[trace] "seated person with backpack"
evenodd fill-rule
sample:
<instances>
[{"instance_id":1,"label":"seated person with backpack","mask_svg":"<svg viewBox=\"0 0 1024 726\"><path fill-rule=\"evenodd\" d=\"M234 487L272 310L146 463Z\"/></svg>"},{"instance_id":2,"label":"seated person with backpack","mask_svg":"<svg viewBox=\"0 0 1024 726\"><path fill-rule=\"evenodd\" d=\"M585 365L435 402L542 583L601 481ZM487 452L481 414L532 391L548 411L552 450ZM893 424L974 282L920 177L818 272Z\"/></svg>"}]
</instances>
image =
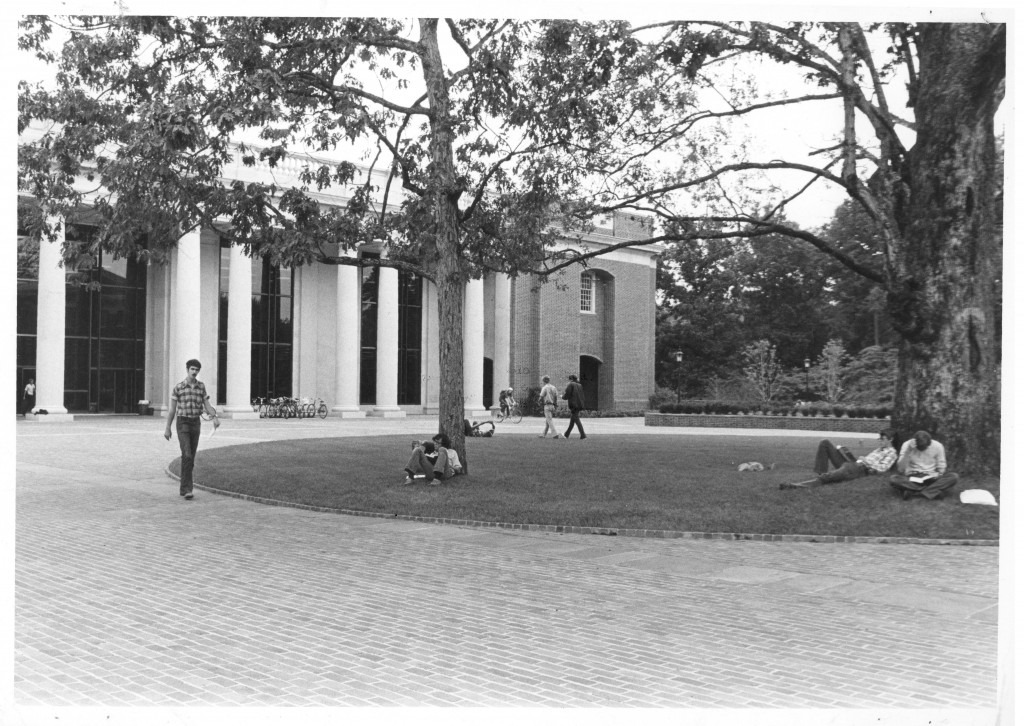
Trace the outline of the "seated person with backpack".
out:
<instances>
[{"instance_id":1,"label":"seated person with backpack","mask_svg":"<svg viewBox=\"0 0 1024 726\"><path fill-rule=\"evenodd\" d=\"M893 444L896 436L894 429L886 428L879 432L879 446L864 456L856 457L845 447L837 447L827 439L820 442L817 452L814 469L819 474L816 478L806 481L780 484L779 489L789 489L808 488L845 481L873 474L880 474L888 472L897 460L897 451ZM837 468L833 471L829 471L830 464Z\"/></svg>"},{"instance_id":2,"label":"seated person with backpack","mask_svg":"<svg viewBox=\"0 0 1024 726\"><path fill-rule=\"evenodd\" d=\"M429 484L436 484L438 481L448 479L463 471L456 451L452 449L450 439L444 433L439 433L430 441L413 441L413 450L409 461L404 470L407 476L403 484L413 484L417 478L423 478Z\"/></svg>"}]
</instances>

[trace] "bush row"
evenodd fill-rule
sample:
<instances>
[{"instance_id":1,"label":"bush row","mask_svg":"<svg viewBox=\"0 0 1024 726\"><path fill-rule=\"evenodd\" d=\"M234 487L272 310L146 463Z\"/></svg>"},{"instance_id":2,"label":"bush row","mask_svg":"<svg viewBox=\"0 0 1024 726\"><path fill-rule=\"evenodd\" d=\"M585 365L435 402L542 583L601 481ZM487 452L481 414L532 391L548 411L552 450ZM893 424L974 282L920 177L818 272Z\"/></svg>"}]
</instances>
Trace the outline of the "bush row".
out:
<instances>
[{"instance_id":1,"label":"bush row","mask_svg":"<svg viewBox=\"0 0 1024 726\"><path fill-rule=\"evenodd\" d=\"M543 416L543 408L540 402L540 387L532 387L527 389L525 396L521 397L519 401L520 407L525 416ZM584 410L580 414L581 418L605 418L628 417L642 417L646 412L642 410L634 411L604 410ZM560 401L554 415L557 418L569 418L569 412L565 405L564 401Z\"/></svg>"},{"instance_id":2,"label":"bush row","mask_svg":"<svg viewBox=\"0 0 1024 726\"><path fill-rule=\"evenodd\" d=\"M708 414L749 414L823 416L859 418L886 418L891 416L891 406L852 404L830 404L822 402L815 402L802 404L786 403L753 403L714 401L683 401L678 403L666 403L658 407L659 413Z\"/></svg>"}]
</instances>

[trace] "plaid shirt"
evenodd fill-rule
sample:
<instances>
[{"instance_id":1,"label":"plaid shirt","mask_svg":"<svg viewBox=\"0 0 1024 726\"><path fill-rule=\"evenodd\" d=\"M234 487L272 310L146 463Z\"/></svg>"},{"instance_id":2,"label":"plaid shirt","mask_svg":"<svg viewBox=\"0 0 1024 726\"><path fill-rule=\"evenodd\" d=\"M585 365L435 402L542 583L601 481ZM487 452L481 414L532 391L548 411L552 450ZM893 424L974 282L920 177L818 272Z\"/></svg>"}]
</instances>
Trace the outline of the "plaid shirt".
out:
<instances>
[{"instance_id":1,"label":"plaid shirt","mask_svg":"<svg viewBox=\"0 0 1024 726\"><path fill-rule=\"evenodd\" d=\"M863 464L876 473L883 473L889 470L897 458L897 452L892 446L887 445L878 448L866 455L859 458L858 461Z\"/></svg>"},{"instance_id":2,"label":"plaid shirt","mask_svg":"<svg viewBox=\"0 0 1024 726\"><path fill-rule=\"evenodd\" d=\"M204 403L208 397L204 383L198 380L192 385L187 378L175 386L171 395L171 399L178 402L177 415L184 418L198 418L204 410Z\"/></svg>"}]
</instances>

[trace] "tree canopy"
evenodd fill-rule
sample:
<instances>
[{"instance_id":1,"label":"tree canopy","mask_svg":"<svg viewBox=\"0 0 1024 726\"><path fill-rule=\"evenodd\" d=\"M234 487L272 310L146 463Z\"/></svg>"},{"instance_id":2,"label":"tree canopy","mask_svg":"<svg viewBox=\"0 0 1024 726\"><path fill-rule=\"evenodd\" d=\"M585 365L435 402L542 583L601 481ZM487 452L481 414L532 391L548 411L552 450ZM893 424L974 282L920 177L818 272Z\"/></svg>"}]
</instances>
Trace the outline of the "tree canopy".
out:
<instances>
[{"instance_id":1,"label":"tree canopy","mask_svg":"<svg viewBox=\"0 0 1024 726\"><path fill-rule=\"evenodd\" d=\"M173 240L180 229L215 223L251 251L295 264L314 261L352 264L332 248L380 238L389 246L384 264L405 265L438 283L441 324L441 426L462 449L461 285L485 270L548 272L615 248L579 253L555 246L557 235L585 228L593 214L625 210L649 213L658 221L651 238L620 243L798 239L882 290L900 345L895 422L902 429L928 428L947 444L952 460L977 468L997 467L999 432L999 320L1001 237L998 221L994 115L1004 95L1006 26L996 23L848 23L668 22L639 26L617 22L327 18L68 18L69 40L51 51L53 20L24 19L20 44L57 64L56 89L21 87L19 130L32 118L55 123L40 143L19 149L19 181L52 209L70 212L82 201L72 182L84 168L108 193L92 200L105 225L96 243L120 252L154 256L152 240ZM326 151L360 138L373 140L367 161L388 168L383 190L364 184L345 210L317 205L314 190L357 181L353 164L311 165L298 189L220 182L237 132L257 128L263 147L243 159L278 162L298 146ZM836 138L806 159L758 158L757 147L736 137L736 120L750 120L753 137L772 125L753 126L759 114L804 104L835 104ZM821 183L843 190L872 230L855 242L788 223L784 210L795 198ZM807 80L803 90L766 96L752 81L757 63ZM893 102L893 88L906 88L905 109ZM804 180L788 191L779 180L786 174Z\"/></svg>"}]
</instances>

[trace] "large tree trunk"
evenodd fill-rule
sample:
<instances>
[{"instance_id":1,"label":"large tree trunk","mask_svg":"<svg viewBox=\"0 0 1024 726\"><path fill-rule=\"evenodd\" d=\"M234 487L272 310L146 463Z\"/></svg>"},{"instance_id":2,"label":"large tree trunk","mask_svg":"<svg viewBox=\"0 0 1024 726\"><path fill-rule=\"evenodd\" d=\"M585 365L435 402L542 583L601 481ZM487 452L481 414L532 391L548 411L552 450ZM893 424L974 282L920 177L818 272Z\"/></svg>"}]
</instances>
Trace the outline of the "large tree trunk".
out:
<instances>
[{"instance_id":1,"label":"large tree trunk","mask_svg":"<svg viewBox=\"0 0 1024 726\"><path fill-rule=\"evenodd\" d=\"M450 437L453 447L458 453L465 473L469 473L469 460L466 454L464 430L463 329L463 291L466 278L462 268L459 239L457 177L454 162L454 138L450 117L450 101L437 39L437 19L420 19L420 42L425 50L421 58L431 112L430 116L431 134L429 146L431 156L430 189L435 227L435 242L437 249L436 279L438 288L439 342L439 430Z\"/></svg>"},{"instance_id":2,"label":"large tree trunk","mask_svg":"<svg viewBox=\"0 0 1024 726\"><path fill-rule=\"evenodd\" d=\"M1001 96L998 83L1005 76L1004 53L990 26L969 24L925 24L920 31L920 83L916 96L917 138L903 175L908 194L905 208L896 212L901 238L894 243L889 302L895 325L902 336L893 423L903 432L926 429L946 446L950 466L965 471L998 471L1000 448L1000 360L997 307L1001 292L1001 230L998 220L994 115Z\"/></svg>"}]
</instances>

